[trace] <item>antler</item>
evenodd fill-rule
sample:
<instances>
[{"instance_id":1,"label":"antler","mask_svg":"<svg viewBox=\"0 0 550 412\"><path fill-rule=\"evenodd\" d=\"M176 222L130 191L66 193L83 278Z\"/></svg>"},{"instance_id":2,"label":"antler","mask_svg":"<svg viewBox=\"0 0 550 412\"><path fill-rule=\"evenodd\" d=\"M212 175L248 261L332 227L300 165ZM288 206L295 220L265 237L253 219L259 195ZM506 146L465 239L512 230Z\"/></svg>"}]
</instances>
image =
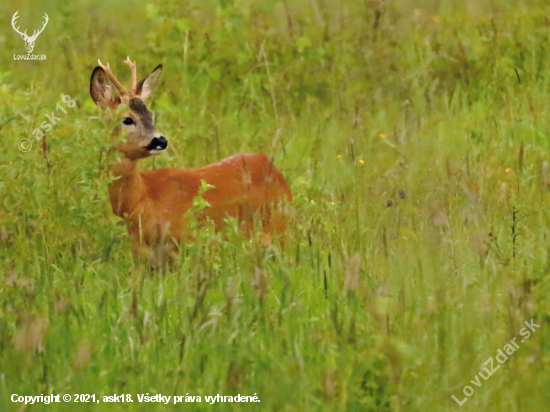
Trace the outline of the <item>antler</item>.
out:
<instances>
[{"instance_id":1,"label":"antler","mask_svg":"<svg viewBox=\"0 0 550 412\"><path fill-rule=\"evenodd\" d=\"M19 31L19 27L17 27L15 26L16 20L20 17L18 16L18 12L17 10L13 16L12 21L12 26L16 32L22 36L24 36L28 38L28 36L26 33L26 29L24 33L22 33Z\"/></svg>"},{"instance_id":2,"label":"antler","mask_svg":"<svg viewBox=\"0 0 550 412\"><path fill-rule=\"evenodd\" d=\"M34 30L33 33L33 35L29 38L33 40L37 38L39 34L43 31L47 24L49 20L48 14L44 13L45 15L45 20L43 24L43 27L38 31Z\"/></svg>"},{"instance_id":3,"label":"antler","mask_svg":"<svg viewBox=\"0 0 550 412\"><path fill-rule=\"evenodd\" d=\"M127 56L127 60L123 62L126 64L130 67L132 74L132 86L131 93L136 96L137 90L137 66L135 61L132 63L129 57L130 56Z\"/></svg>"},{"instance_id":4,"label":"antler","mask_svg":"<svg viewBox=\"0 0 550 412\"><path fill-rule=\"evenodd\" d=\"M101 67L118 90L121 94L121 98L124 97L128 97L128 93L124 88L113 73L108 62L106 66L102 64L100 60L98 58L98 63L100 67Z\"/></svg>"},{"instance_id":5,"label":"antler","mask_svg":"<svg viewBox=\"0 0 550 412\"><path fill-rule=\"evenodd\" d=\"M135 60L133 63L127 55L127 60L123 62L130 67L132 74L132 86L130 90L126 90L119 81L113 73L108 62L106 66L102 64L100 60L98 59L99 66L102 68L116 88L117 88L121 95L121 101L124 103L128 103L129 99L136 96L137 90L137 66Z\"/></svg>"}]
</instances>

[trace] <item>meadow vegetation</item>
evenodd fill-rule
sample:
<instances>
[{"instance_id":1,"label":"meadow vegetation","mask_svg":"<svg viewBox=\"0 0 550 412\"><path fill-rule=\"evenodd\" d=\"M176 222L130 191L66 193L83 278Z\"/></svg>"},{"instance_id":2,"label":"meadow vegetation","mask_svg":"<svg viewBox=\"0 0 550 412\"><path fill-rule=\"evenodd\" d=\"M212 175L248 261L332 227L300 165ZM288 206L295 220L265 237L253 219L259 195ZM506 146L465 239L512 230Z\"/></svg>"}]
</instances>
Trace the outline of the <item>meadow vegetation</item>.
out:
<instances>
[{"instance_id":1,"label":"meadow vegetation","mask_svg":"<svg viewBox=\"0 0 550 412\"><path fill-rule=\"evenodd\" d=\"M150 0L97 2L52 0L1 4L0 76L0 410L23 411L9 396L56 393L133 394L133 404L56 404L31 406L32 411L173 411L177 409L199 411L543 411L550 402L550 212L550 108L549 3L544 1L282 0ZM238 233L234 222L218 234L207 224L194 226L196 241L181 245L180 257L162 273L134 259L123 223L112 214L108 198L109 166L114 160L109 127L89 96L89 79L98 58L110 64L121 79L129 81L129 69L122 63L127 55L136 60L141 77L162 62L164 69L150 107L156 114L156 124L170 142L166 154L142 161L142 168L203 166L239 151L268 153L290 183L294 197L285 241L266 248ZM541 326L481 388L470 383L483 366L532 319ZM46 61L14 61L13 54L25 54L24 43L8 24L18 9L22 28L38 26L45 11L51 20L36 42L34 53L47 55ZM39 142L32 134L67 94L77 102ZM167 405L137 403L136 394L202 395L202 403ZM205 404L205 395L257 395L262 403ZM450 396L462 399L465 384L476 391L461 408ZM34 142L30 152L19 151L17 142L26 137Z\"/></svg>"}]
</instances>

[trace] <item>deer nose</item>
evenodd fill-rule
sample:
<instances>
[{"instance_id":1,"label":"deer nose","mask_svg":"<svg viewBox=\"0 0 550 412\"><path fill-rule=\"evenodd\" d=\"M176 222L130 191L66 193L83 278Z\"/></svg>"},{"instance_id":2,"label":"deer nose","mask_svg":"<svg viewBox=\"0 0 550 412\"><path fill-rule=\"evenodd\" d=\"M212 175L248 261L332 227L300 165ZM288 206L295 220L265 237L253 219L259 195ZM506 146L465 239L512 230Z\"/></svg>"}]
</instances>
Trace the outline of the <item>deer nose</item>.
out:
<instances>
[{"instance_id":1,"label":"deer nose","mask_svg":"<svg viewBox=\"0 0 550 412\"><path fill-rule=\"evenodd\" d=\"M166 138L164 136L160 136L158 139L158 144L162 149L166 149L167 145L168 147L168 142Z\"/></svg>"},{"instance_id":2,"label":"deer nose","mask_svg":"<svg viewBox=\"0 0 550 412\"><path fill-rule=\"evenodd\" d=\"M162 136L153 138L147 148L149 150L164 150L168 146L168 142L166 138L165 137L161 135Z\"/></svg>"}]
</instances>

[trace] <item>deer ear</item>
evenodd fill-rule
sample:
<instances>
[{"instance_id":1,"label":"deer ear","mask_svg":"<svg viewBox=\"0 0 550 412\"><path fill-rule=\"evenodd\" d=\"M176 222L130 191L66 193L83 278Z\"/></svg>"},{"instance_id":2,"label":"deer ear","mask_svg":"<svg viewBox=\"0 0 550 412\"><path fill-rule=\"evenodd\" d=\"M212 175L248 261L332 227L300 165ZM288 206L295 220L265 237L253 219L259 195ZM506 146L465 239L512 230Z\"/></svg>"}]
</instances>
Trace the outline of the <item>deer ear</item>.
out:
<instances>
[{"instance_id":1,"label":"deer ear","mask_svg":"<svg viewBox=\"0 0 550 412\"><path fill-rule=\"evenodd\" d=\"M113 96L113 88L104 70L100 67L96 67L92 74L90 84L90 93L93 100L102 110L111 109L115 109L120 103L120 97Z\"/></svg>"},{"instance_id":2,"label":"deer ear","mask_svg":"<svg viewBox=\"0 0 550 412\"><path fill-rule=\"evenodd\" d=\"M162 64L156 67L147 77L138 83L136 92L143 102L147 102L151 96L154 89L156 83L162 70Z\"/></svg>"}]
</instances>

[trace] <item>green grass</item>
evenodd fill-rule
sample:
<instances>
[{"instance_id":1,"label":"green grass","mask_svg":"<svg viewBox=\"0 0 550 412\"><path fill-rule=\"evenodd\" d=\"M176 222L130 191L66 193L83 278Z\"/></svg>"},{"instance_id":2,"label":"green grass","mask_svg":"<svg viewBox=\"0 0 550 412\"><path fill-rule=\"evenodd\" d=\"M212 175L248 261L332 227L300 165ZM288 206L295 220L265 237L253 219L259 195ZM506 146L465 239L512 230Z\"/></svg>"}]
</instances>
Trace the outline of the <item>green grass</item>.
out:
<instances>
[{"instance_id":1,"label":"green grass","mask_svg":"<svg viewBox=\"0 0 550 412\"><path fill-rule=\"evenodd\" d=\"M98 3L86 0L54 1L0 6L4 30L0 41L0 410L21 411L21 404L10 402L11 395L70 394L133 395L132 405L58 403L28 407L33 411L161 410L232 411L544 411L550 400L550 258L550 114L549 5L543 0L523 1L382 1L164 0ZM165 66L151 106L170 145L165 155L143 161L142 168L201 166L243 150L271 155L293 189L291 220L283 247L262 248L229 228L216 236L207 227L197 231L197 242L182 245L179 259L163 274L133 259L124 225L112 214L108 200L110 131L89 95L89 78L98 58L110 63L121 79L130 80L125 55L137 60L140 77L161 63ZM541 327L480 388L468 382L533 318ZM8 24L18 8L21 28L39 27L44 11L51 20L36 42L34 54L47 54L46 61L14 61L13 54L25 54L24 43ZM40 142L34 141L32 134L67 94L78 102ZM200 395L203 402L163 405L137 402L137 394ZM262 403L206 404L205 395L257 395ZM462 398L465 384L476 391L461 408L450 396ZM33 148L24 154L16 145L22 138L33 139Z\"/></svg>"}]
</instances>

